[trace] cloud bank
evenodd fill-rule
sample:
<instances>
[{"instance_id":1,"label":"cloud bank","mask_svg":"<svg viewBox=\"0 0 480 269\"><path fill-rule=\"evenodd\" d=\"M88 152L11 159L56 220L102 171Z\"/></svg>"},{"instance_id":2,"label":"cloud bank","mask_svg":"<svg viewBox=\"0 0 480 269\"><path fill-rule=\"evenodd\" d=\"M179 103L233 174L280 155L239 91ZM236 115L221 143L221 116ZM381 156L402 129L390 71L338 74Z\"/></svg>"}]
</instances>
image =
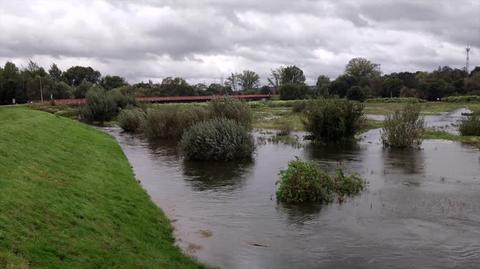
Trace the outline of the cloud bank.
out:
<instances>
[{"instance_id":1,"label":"cloud bank","mask_svg":"<svg viewBox=\"0 0 480 269\"><path fill-rule=\"evenodd\" d=\"M258 72L265 80L271 70L281 65L294 64L303 68L310 83L319 75L324 74L333 78L342 73L346 63L353 57L365 57L380 65L384 73L402 71L431 70L441 65L462 68L465 64L465 47L468 43L472 47L471 66L480 65L480 0L412 1L374 0L357 1L353 0L329 1L301 0L294 1L280 0L245 0L241 1L225 0L86 0L70 1L0 0L0 65L9 60L25 65L29 58L47 67L54 62L64 69L74 65L90 65L105 74L117 74L125 77L131 82L151 80L158 81L167 76L181 76L192 82L218 82L233 72L249 69Z\"/></svg>"}]
</instances>

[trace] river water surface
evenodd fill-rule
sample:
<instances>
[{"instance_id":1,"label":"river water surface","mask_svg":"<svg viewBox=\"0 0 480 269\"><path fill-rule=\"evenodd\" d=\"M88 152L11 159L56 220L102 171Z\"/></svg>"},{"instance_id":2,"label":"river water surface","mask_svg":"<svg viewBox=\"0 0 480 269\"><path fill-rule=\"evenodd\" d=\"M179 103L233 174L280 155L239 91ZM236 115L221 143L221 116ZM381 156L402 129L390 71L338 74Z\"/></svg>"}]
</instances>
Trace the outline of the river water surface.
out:
<instances>
[{"instance_id":1,"label":"river water surface","mask_svg":"<svg viewBox=\"0 0 480 269\"><path fill-rule=\"evenodd\" d=\"M420 150L385 150L380 143L380 130L372 130L364 134L356 146L345 148L329 148L307 145L300 147L258 141L254 161L245 164L225 163L203 163L185 162L177 153L175 144L165 141L153 145L139 136L122 133L119 129L109 128L108 132L115 136L129 160L137 177L154 202L165 211L173 223L178 243L187 252L210 264L225 268L480 268L480 150L459 143L437 140L425 140ZM275 197L275 183L278 179L278 172L296 157L313 160L332 172L340 162L348 173L355 172L367 179L369 183L365 192L340 204L336 203L326 206L305 207L285 206L277 203ZM450 126L453 121L441 117ZM257 137L264 136L256 132Z\"/></svg>"}]
</instances>

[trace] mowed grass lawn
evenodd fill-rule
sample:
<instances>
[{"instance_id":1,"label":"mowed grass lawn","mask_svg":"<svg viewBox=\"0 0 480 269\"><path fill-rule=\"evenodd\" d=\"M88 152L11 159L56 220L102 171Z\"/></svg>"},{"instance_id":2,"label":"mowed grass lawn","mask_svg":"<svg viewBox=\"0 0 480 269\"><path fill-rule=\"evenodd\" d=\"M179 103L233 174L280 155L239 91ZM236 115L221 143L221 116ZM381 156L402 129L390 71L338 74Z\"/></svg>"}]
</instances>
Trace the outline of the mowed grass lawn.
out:
<instances>
[{"instance_id":1,"label":"mowed grass lawn","mask_svg":"<svg viewBox=\"0 0 480 269\"><path fill-rule=\"evenodd\" d=\"M24 107L0 107L0 268L202 268L206 267L185 256L174 245L170 223L160 209L156 207L135 179L127 160L114 138L79 122Z\"/></svg>"}]
</instances>

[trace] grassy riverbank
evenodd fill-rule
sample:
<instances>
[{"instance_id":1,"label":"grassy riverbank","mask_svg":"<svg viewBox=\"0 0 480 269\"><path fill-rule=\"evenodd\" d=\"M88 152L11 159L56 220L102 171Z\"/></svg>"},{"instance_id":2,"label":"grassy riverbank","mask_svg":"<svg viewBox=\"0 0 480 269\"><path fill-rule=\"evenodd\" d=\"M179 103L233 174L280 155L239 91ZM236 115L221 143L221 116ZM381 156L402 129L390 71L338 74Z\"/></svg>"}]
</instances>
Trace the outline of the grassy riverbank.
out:
<instances>
[{"instance_id":1,"label":"grassy riverbank","mask_svg":"<svg viewBox=\"0 0 480 269\"><path fill-rule=\"evenodd\" d=\"M174 244L169 221L153 203L135 179L125 156L113 138L88 126L66 118L22 107L8 107L0 109L0 268L205 268L183 254Z\"/></svg>"}]
</instances>

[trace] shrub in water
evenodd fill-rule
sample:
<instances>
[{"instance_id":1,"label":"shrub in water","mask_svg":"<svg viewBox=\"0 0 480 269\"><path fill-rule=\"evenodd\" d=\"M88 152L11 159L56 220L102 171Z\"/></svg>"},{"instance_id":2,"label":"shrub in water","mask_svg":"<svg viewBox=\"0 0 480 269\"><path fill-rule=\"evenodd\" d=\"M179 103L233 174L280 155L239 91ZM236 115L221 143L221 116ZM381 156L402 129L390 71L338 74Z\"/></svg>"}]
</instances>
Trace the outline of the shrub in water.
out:
<instances>
[{"instance_id":1,"label":"shrub in water","mask_svg":"<svg viewBox=\"0 0 480 269\"><path fill-rule=\"evenodd\" d=\"M117 109L114 99L104 89L100 87L93 87L86 93L86 105L82 109L80 113L81 118L87 121L91 122L96 121L102 123L109 120L115 116Z\"/></svg>"},{"instance_id":2,"label":"shrub in water","mask_svg":"<svg viewBox=\"0 0 480 269\"><path fill-rule=\"evenodd\" d=\"M253 119L253 115L250 106L246 103L236 99L230 98L223 98L210 101L208 107L210 114L210 118L223 118L230 119L236 121L240 124L247 128L250 128Z\"/></svg>"},{"instance_id":3,"label":"shrub in water","mask_svg":"<svg viewBox=\"0 0 480 269\"><path fill-rule=\"evenodd\" d=\"M331 178L314 163L306 162L299 160L295 160L290 162L287 169L280 172L281 177L276 195L278 200L287 203L304 203L309 202L328 203L332 201L334 197L333 194L333 182Z\"/></svg>"},{"instance_id":4,"label":"shrub in water","mask_svg":"<svg viewBox=\"0 0 480 269\"><path fill-rule=\"evenodd\" d=\"M238 159L246 159L250 158L254 149L253 137L248 133L245 127L233 120L225 119L212 119L197 124L188 129L183 135L180 143L180 147L186 159L193 160L213 160L222 161Z\"/></svg>"},{"instance_id":5,"label":"shrub in water","mask_svg":"<svg viewBox=\"0 0 480 269\"><path fill-rule=\"evenodd\" d=\"M202 108L193 108L182 110L171 108L166 109L152 109L147 112L144 127L145 134L151 139L166 138L174 138L179 139L185 130L191 126L208 118L208 112Z\"/></svg>"},{"instance_id":6,"label":"shrub in water","mask_svg":"<svg viewBox=\"0 0 480 269\"><path fill-rule=\"evenodd\" d=\"M306 118L304 122L306 130L310 132L312 139L326 143L334 143L338 142L351 141L363 122L363 105L358 103L342 99L321 99L314 101L310 101L305 112Z\"/></svg>"},{"instance_id":7,"label":"shrub in water","mask_svg":"<svg viewBox=\"0 0 480 269\"><path fill-rule=\"evenodd\" d=\"M290 162L287 169L280 172L281 178L279 182L279 187L276 193L278 201L295 204L315 202L318 203L327 203L332 202L335 196L340 197L349 196L357 194L365 188L365 181L356 175L346 176L339 167L335 176L331 177L316 164L311 162L306 162L298 159Z\"/></svg>"},{"instance_id":8,"label":"shrub in water","mask_svg":"<svg viewBox=\"0 0 480 269\"><path fill-rule=\"evenodd\" d=\"M382 141L385 146L390 147L403 148L421 145L424 130L424 120L420 116L420 106L413 104L407 104L401 109L387 115L384 121L384 126L382 132Z\"/></svg>"},{"instance_id":9,"label":"shrub in water","mask_svg":"<svg viewBox=\"0 0 480 269\"><path fill-rule=\"evenodd\" d=\"M462 121L459 128L461 135L466 136L480 136L480 111L475 113L474 113Z\"/></svg>"},{"instance_id":10,"label":"shrub in water","mask_svg":"<svg viewBox=\"0 0 480 269\"><path fill-rule=\"evenodd\" d=\"M117 118L118 123L119 125L124 131L129 132L135 132L139 130L143 123L145 119L145 112L142 110L138 108L134 108L132 109L125 109L120 112Z\"/></svg>"},{"instance_id":11,"label":"shrub in water","mask_svg":"<svg viewBox=\"0 0 480 269\"><path fill-rule=\"evenodd\" d=\"M366 182L356 174L353 174L349 176L346 176L341 168L338 168L336 174L332 177L334 184L334 188L335 192L339 197L355 195L362 191L365 188Z\"/></svg>"}]
</instances>

